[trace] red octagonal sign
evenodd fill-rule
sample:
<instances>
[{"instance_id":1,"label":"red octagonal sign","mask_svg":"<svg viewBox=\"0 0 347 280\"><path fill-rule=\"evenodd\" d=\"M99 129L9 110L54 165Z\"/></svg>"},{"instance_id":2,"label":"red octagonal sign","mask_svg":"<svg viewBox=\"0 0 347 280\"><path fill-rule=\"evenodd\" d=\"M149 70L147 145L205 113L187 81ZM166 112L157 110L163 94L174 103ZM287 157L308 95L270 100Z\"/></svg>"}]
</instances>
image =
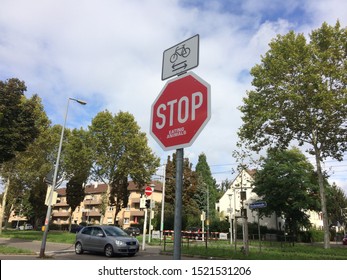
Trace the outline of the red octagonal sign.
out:
<instances>
[{"instance_id":1,"label":"red octagonal sign","mask_svg":"<svg viewBox=\"0 0 347 280\"><path fill-rule=\"evenodd\" d=\"M151 109L151 124L150 133L158 143L164 150L178 149L190 146L195 140L207 123L211 117L210 86L208 83L192 72L190 72L168 81L154 102Z\"/></svg>"}]
</instances>

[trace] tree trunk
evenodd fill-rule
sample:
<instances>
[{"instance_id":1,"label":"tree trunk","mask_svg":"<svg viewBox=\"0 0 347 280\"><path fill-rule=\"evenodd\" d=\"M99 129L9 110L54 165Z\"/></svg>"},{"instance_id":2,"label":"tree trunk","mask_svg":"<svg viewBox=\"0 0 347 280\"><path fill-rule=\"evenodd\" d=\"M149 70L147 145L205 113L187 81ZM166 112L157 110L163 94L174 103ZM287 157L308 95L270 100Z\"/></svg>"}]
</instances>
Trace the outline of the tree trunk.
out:
<instances>
[{"instance_id":1,"label":"tree trunk","mask_svg":"<svg viewBox=\"0 0 347 280\"><path fill-rule=\"evenodd\" d=\"M2 225L4 218L4 214L6 206L7 195L10 183L10 179L8 177L6 184L5 183L5 188L3 197L2 202L2 206L0 212L0 236L2 233Z\"/></svg>"},{"instance_id":2,"label":"tree trunk","mask_svg":"<svg viewBox=\"0 0 347 280\"><path fill-rule=\"evenodd\" d=\"M330 236L329 229L328 216L326 204L326 200L324 184L324 180L321 167L321 163L319 154L320 154L318 149L319 148L315 147L315 152L316 164L318 179L320 191L321 205L323 220L324 240L324 248L329 250L330 246Z\"/></svg>"},{"instance_id":3,"label":"tree trunk","mask_svg":"<svg viewBox=\"0 0 347 280\"><path fill-rule=\"evenodd\" d=\"M70 212L69 223L68 232L72 232L71 231L72 218L73 212L71 208L70 207Z\"/></svg>"}]
</instances>

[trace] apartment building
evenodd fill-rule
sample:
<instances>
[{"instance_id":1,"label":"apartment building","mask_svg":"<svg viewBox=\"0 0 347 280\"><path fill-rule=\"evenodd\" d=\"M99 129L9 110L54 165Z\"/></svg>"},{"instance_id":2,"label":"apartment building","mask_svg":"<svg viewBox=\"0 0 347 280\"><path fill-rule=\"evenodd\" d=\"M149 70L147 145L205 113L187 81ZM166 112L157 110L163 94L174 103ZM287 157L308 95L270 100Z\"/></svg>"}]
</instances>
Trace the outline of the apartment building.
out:
<instances>
[{"instance_id":1,"label":"apartment building","mask_svg":"<svg viewBox=\"0 0 347 280\"><path fill-rule=\"evenodd\" d=\"M94 224L116 224L121 227L126 228L133 224L139 223L140 219L144 217L144 211L140 207L140 199L143 194L144 196L144 190L147 186L151 186L153 191L151 196L147 197L155 203L161 203L162 199L162 183L157 181L152 181L146 186L140 189L131 181L128 186L129 196L128 205L122 209L115 218L116 211L115 207L109 205L109 188L107 184L97 183L86 185L84 190L85 195L83 200L73 213L71 213L71 209L67 202L66 192L66 188L60 188L57 190L58 196L57 202L52 205L51 223L63 227L61 228L68 227L70 218L72 224L79 224L83 222ZM9 218L9 222L13 224L18 223L22 224L27 221L26 217L20 215L13 210Z\"/></svg>"},{"instance_id":2,"label":"apartment building","mask_svg":"<svg viewBox=\"0 0 347 280\"><path fill-rule=\"evenodd\" d=\"M140 219L144 217L144 211L140 207L140 199L143 194L144 196L144 189L146 186L140 189L133 182L129 182L128 190L129 194L128 205L122 209L115 218L116 208L108 204L109 189L108 185L98 183L87 185L85 188L85 198L72 214L71 209L66 200L66 188L57 189L58 195L57 203L52 206L52 223L56 225L68 225L69 223L70 215L72 224L77 224L84 222L94 224L116 224L121 227L126 228L133 224L139 223ZM162 199L162 182L154 181L149 184L153 190L152 196L148 197L157 203L161 203ZM104 215L101 208L105 208Z\"/></svg>"}]
</instances>

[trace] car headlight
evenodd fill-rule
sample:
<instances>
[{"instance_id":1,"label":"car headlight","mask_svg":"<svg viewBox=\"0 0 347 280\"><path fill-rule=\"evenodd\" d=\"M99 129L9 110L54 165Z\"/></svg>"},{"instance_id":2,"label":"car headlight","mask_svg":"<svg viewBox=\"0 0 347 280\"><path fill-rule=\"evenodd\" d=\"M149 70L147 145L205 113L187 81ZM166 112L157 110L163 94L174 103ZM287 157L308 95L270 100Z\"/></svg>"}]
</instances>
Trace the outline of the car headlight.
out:
<instances>
[{"instance_id":1,"label":"car headlight","mask_svg":"<svg viewBox=\"0 0 347 280\"><path fill-rule=\"evenodd\" d=\"M127 244L124 242L119 240L115 240L115 244L118 246L124 246Z\"/></svg>"}]
</instances>

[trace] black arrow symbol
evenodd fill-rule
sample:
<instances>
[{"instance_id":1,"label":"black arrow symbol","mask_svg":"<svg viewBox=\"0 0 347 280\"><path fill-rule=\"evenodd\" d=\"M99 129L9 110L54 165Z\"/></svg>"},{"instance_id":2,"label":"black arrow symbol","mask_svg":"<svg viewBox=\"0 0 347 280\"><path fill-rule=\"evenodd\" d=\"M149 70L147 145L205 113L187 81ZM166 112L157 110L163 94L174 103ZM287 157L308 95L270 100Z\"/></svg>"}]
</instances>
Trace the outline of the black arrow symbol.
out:
<instances>
[{"instance_id":1,"label":"black arrow symbol","mask_svg":"<svg viewBox=\"0 0 347 280\"><path fill-rule=\"evenodd\" d=\"M187 66L186 60L183 61L179 63L175 64L172 65L173 72L174 71L176 71L181 69L183 68L184 70Z\"/></svg>"}]
</instances>

